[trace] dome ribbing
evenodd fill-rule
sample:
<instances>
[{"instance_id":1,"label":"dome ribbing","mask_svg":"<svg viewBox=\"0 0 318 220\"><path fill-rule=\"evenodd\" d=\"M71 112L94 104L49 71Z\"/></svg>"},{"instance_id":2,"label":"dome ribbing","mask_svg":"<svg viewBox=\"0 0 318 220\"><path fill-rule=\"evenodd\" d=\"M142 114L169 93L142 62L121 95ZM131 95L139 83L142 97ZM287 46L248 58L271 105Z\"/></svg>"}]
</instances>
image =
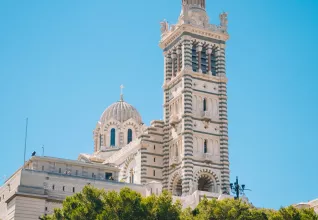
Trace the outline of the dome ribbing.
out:
<instances>
[{"instance_id":1,"label":"dome ribbing","mask_svg":"<svg viewBox=\"0 0 318 220\"><path fill-rule=\"evenodd\" d=\"M132 118L132 119L136 120L137 123L142 123L142 120L140 115L138 111L131 105L123 101L123 99L121 99L121 100L113 104L106 109L103 113L100 119L100 123L104 123L112 119L114 119L120 122L124 122Z\"/></svg>"}]
</instances>

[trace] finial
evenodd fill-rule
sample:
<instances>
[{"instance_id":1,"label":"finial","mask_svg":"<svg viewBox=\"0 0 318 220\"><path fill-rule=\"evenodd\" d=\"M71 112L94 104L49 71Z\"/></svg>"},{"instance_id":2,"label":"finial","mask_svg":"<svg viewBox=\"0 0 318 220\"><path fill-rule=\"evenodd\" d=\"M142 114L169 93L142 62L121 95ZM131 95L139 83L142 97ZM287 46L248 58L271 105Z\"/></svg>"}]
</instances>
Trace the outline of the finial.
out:
<instances>
[{"instance_id":1,"label":"finial","mask_svg":"<svg viewBox=\"0 0 318 220\"><path fill-rule=\"evenodd\" d=\"M124 101L123 98L123 93L124 85L121 85L120 87L121 91L120 96L120 101Z\"/></svg>"}]
</instances>

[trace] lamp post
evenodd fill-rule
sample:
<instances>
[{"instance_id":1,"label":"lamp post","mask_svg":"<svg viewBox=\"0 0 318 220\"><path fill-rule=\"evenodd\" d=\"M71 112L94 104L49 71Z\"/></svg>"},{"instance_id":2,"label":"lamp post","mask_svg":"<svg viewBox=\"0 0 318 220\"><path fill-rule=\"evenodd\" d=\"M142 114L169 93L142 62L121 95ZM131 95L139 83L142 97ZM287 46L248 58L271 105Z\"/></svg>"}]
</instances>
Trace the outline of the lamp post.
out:
<instances>
[{"instance_id":1,"label":"lamp post","mask_svg":"<svg viewBox=\"0 0 318 220\"><path fill-rule=\"evenodd\" d=\"M230 186L232 193L235 194L235 198L237 201L240 197L240 195L244 195L244 191L246 190L250 190L245 188L246 186L245 184L239 185L238 178L239 177L236 177L236 181L235 183L231 183Z\"/></svg>"}]
</instances>

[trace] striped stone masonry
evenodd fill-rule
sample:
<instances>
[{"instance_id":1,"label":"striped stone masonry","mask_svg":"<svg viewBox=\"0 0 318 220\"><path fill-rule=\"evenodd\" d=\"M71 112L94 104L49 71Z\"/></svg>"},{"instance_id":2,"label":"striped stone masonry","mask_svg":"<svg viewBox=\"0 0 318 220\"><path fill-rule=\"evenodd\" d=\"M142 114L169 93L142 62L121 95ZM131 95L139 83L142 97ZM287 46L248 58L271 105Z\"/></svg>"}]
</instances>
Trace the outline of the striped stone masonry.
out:
<instances>
[{"instance_id":1,"label":"striped stone masonry","mask_svg":"<svg viewBox=\"0 0 318 220\"><path fill-rule=\"evenodd\" d=\"M170 81L172 77L172 63L171 54L167 54L166 56L165 54L165 60L164 58L165 64L165 79L166 81Z\"/></svg>"},{"instance_id":2,"label":"striped stone masonry","mask_svg":"<svg viewBox=\"0 0 318 220\"><path fill-rule=\"evenodd\" d=\"M163 173L162 178L163 176L163 181L162 186L163 184L163 189L168 189L169 171L169 139L170 124L169 126L170 112L168 103L169 101L169 91L167 90L165 91L164 92L164 118L165 116L164 120L163 135Z\"/></svg>"},{"instance_id":3,"label":"striped stone masonry","mask_svg":"<svg viewBox=\"0 0 318 220\"><path fill-rule=\"evenodd\" d=\"M183 105L184 112L184 116L182 121L183 125L183 133L182 138L184 149L184 157L182 163L182 191L183 195L187 195L193 192L190 192L193 182L193 172L194 168L192 158L193 160L193 122L191 114L192 112L192 79L191 75L184 75L183 82L184 88L183 93L184 107Z\"/></svg>"},{"instance_id":4,"label":"striped stone masonry","mask_svg":"<svg viewBox=\"0 0 318 220\"><path fill-rule=\"evenodd\" d=\"M220 130L221 137L220 140L220 152L222 168L221 173L221 189L225 192L229 192L230 177L228 176L230 175L229 170L229 163L228 140L228 126L227 103L227 84L223 82L221 82L219 88L219 118L221 123ZM220 48L218 51L217 64L217 72L219 76L225 76L226 71L225 68L225 52L224 48Z\"/></svg>"},{"instance_id":5,"label":"striped stone masonry","mask_svg":"<svg viewBox=\"0 0 318 220\"><path fill-rule=\"evenodd\" d=\"M182 54L184 62L183 63L183 67L181 68L186 69L190 69L188 70L192 69L192 62L191 58L192 54L192 48L190 39L192 38L188 37L185 37L182 44Z\"/></svg>"}]
</instances>

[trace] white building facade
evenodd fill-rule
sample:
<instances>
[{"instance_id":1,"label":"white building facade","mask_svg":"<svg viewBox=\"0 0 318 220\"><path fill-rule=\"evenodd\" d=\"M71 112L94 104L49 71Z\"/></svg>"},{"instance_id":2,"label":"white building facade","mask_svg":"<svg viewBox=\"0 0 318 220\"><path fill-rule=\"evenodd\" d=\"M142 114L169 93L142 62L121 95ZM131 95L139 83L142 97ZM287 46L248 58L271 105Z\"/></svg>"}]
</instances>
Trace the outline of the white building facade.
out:
<instances>
[{"instance_id":1,"label":"white building facade","mask_svg":"<svg viewBox=\"0 0 318 220\"><path fill-rule=\"evenodd\" d=\"M119 101L111 105L104 111L93 132L94 146L94 154L80 154L77 161L46 157L33 157L26 165L7 180L4 186L0 188L0 219L37 219L40 215L52 213L55 207L60 207L65 197L81 191L84 186L88 184L108 190L119 190L123 187L129 187L139 192L144 196L152 194L159 194L164 190L169 190L174 196L182 201L184 207L190 206L195 207L203 196L210 198L225 198L229 193L228 123L227 118L227 80L225 66L225 46L229 36L227 32L227 13L220 14L220 25L210 24L205 5L205 0L182 0L182 11L176 25L170 25L165 21L161 23L161 38L160 43L164 56L164 104L163 108L164 120L153 120L149 126L143 124L141 116L133 106L125 102L122 94Z\"/></svg>"},{"instance_id":2,"label":"white building facade","mask_svg":"<svg viewBox=\"0 0 318 220\"><path fill-rule=\"evenodd\" d=\"M317 199L310 201L306 202L302 202L294 205L293 206L299 209L305 209L312 208L318 215L318 199Z\"/></svg>"}]
</instances>

